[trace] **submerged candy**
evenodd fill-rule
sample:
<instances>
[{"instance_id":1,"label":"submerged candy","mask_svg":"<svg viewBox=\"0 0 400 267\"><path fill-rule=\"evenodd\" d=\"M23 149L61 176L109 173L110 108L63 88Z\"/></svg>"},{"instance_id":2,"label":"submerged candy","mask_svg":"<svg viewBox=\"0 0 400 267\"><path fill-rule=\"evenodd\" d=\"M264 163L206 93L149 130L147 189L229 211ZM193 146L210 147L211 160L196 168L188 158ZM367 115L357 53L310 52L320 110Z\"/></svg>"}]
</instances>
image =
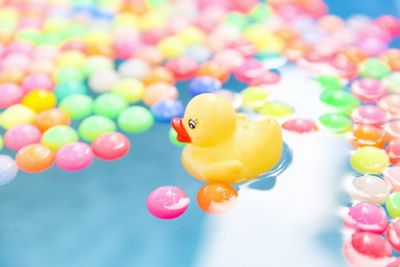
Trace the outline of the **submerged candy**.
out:
<instances>
[{"instance_id":1,"label":"submerged candy","mask_svg":"<svg viewBox=\"0 0 400 267\"><path fill-rule=\"evenodd\" d=\"M54 152L45 146L41 144L33 144L23 148L17 152L16 157L16 162L19 168L23 171L29 173L39 173L44 171L51 167L53 163L54 159Z\"/></svg>"},{"instance_id":2,"label":"submerged candy","mask_svg":"<svg viewBox=\"0 0 400 267\"><path fill-rule=\"evenodd\" d=\"M354 229L355 231L376 233L380 234L384 232L387 226L388 222L385 211L381 208L372 204L366 203L358 203L350 208L348 214L344 218L344 222L346 226Z\"/></svg>"},{"instance_id":3,"label":"submerged candy","mask_svg":"<svg viewBox=\"0 0 400 267\"><path fill-rule=\"evenodd\" d=\"M55 158L55 162L57 166L61 169L68 171L79 171L86 168L93 162L94 156L92 150L90 146L84 143L77 142L73 142L65 145L60 148L57 152Z\"/></svg>"},{"instance_id":4,"label":"submerged candy","mask_svg":"<svg viewBox=\"0 0 400 267\"><path fill-rule=\"evenodd\" d=\"M227 184L217 182L219 183L212 183L204 185L199 191L197 195L197 201L200 208L204 211L211 214L221 214L227 212L232 209L235 205L238 197L238 192L234 188Z\"/></svg>"},{"instance_id":5,"label":"submerged candy","mask_svg":"<svg viewBox=\"0 0 400 267\"><path fill-rule=\"evenodd\" d=\"M97 157L103 160L116 160L121 158L126 155L129 151L130 147L130 142L128 138L124 135L120 133L114 132L105 133L97 137L92 144L93 153Z\"/></svg>"},{"instance_id":6,"label":"submerged candy","mask_svg":"<svg viewBox=\"0 0 400 267\"><path fill-rule=\"evenodd\" d=\"M369 203L374 204L383 205L386 201L392 190L392 185L386 181L379 177L375 176L367 175L363 175L365 176L355 177L349 189L349 192L353 200L353 201L357 201Z\"/></svg>"},{"instance_id":7,"label":"submerged candy","mask_svg":"<svg viewBox=\"0 0 400 267\"><path fill-rule=\"evenodd\" d=\"M378 174L382 172L382 171L389 166L389 158L384 150L375 147L369 146L365 146L356 149L351 155L350 160L352 166L357 172L365 174Z\"/></svg>"},{"instance_id":8,"label":"submerged candy","mask_svg":"<svg viewBox=\"0 0 400 267\"><path fill-rule=\"evenodd\" d=\"M22 125L18 125L11 128L7 130L4 136L4 142L5 144L9 149L17 151L26 146L31 144L38 143L40 142L41 134L41 133L38 128L31 124L24 124Z\"/></svg>"},{"instance_id":9,"label":"submerged candy","mask_svg":"<svg viewBox=\"0 0 400 267\"><path fill-rule=\"evenodd\" d=\"M87 94L88 90L84 83L77 81L66 81L57 85L54 92L58 100L61 100L71 95L76 94Z\"/></svg>"},{"instance_id":10,"label":"submerged candy","mask_svg":"<svg viewBox=\"0 0 400 267\"><path fill-rule=\"evenodd\" d=\"M389 67L382 61L378 59L375 58L371 58L366 60L361 64L360 69L360 73L362 77L366 77L378 79L381 79L387 75L390 71Z\"/></svg>"},{"instance_id":11,"label":"submerged candy","mask_svg":"<svg viewBox=\"0 0 400 267\"><path fill-rule=\"evenodd\" d=\"M18 172L18 168L15 162L10 156L4 155L0 155L0 186L7 184L14 180Z\"/></svg>"},{"instance_id":12,"label":"submerged candy","mask_svg":"<svg viewBox=\"0 0 400 267\"><path fill-rule=\"evenodd\" d=\"M167 220L176 218L182 215L187 209L190 201L184 191L177 187L171 186L164 186L158 188L151 192L147 199L147 207L150 213L157 218Z\"/></svg>"}]
</instances>

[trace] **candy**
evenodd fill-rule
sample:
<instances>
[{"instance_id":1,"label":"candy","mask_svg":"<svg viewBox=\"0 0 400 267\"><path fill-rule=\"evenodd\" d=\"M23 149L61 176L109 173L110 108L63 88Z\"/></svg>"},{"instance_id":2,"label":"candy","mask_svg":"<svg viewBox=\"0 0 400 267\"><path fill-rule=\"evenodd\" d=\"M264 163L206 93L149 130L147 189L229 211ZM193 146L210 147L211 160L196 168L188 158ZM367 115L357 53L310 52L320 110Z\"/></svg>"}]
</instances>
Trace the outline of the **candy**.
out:
<instances>
[{"instance_id":1,"label":"candy","mask_svg":"<svg viewBox=\"0 0 400 267\"><path fill-rule=\"evenodd\" d=\"M366 124L374 126L379 127L383 126L389 119L389 115L387 112L380 108L376 106L370 105L366 105L353 110L352 117L353 123L355 124L364 125Z\"/></svg>"},{"instance_id":2,"label":"candy","mask_svg":"<svg viewBox=\"0 0 400 267\"><path fill-rule=\"evenodd\" d=\"M337 90L327 90L321 94L320 98L323 103L330 106L338 111L345 112L349 112L360 105L360 104L356 97L355 97L351 94L345 91Z\"/></svg>"},{"instance_id":3,"label":"candy","mask_svg":"<svg viewBox=\"0 0 400 267\"><path fill-rule=\"evenodd\" d=\"M386 235L387 239L395 250L398 251L400 251L400 220L393 220L388 226L386 231Z\"/></svg>"},{"instance_id":4,"label":"candy","mask_svg":"<svg viewBox=\"0 0 400 267\"><path fill-rule=\"evenodd\" d=\"M51 108L55 106L57 102L57 100L54 94L53 93L46 90L42 90L38 89L40 90L33 90L27 93L22 100L21 103L22 104L30 108L36 112L40 112Z\"/></svg>"},{"instance_id":5,"label":"candy","mask_svg":"<svg viewBox=\"0 0 400 267\"><path fill-rule=\"evenodd\" d=\"M44 132L41 141L42 144L54 151L58 150L63 146L70 143L77 142L79 138L78 134L77 134L76 130L71 127L62 125L58 125L60 126L55 126L50 128Z\"/></svg>"},{"instance_id":6,"label":"candy","mask_svg":"<svg viewBox=\"0 0 400 267\"><path fill-rule=\"evenodd\" d=\"M69 116L67 112L61 109L55 108L54 108L42 112L37 114L37 115L34 122L35 126L37 127L43 132L52 127L59 125L63 125L67 126L70 125L71 121Z\"/></svg>"},{"instance_id":7,"label":"candy","mask_svg":"<svg viewBox=\"0 0 400 267\"><path fill-rule=\"evenodd\" d=\"M8 129L9 129L15 126L23 124L29 124L33 122L35 118L35 112L31 109L23 105L17 104L15 105L10 106L1 114L0 115L0 123L3 128Z\"/></svg>"},{"instance_id":8,"label":"candy","mask_svg":"<svg viewBox=\"0 0 400 267\"><path fill-rule=\"evenodd\" d=\"M114 65L113 61L109 58L99 55L95 55L97 56L91 56L86 59L84 68L86 73L88 76L92 76L93 74L106 69L113 69Z\"/></svg>"},{"instance_id":9,"label":"candy","mask_svg":"<svg viewBox=\"0 0 400 267\"><path fill-rule=\"evenodd\" d=\"M393 192L397 192L400 191L400 166L393 166L388 168L383 172L385 181L387 181L392 186L393 190Z\"/></svg>"},{"instance_id":10,"label":"candy","mask_svg":"<svg viewBox=\"0 0 400 267\"><path fill-rule=\"evenodd\" d=\"M349 136L349 140L350 142L353 147L370 146L374 146L379 148L383 148L385 144L385 133L384 129L380 128L370 125L356 125L353 129L351 134Z\"/></svg>"},{"instance_id":11,"label":"candy","mask_svg":"<svg viewBox=\"0 0 400 267\"><path fill-rule=\"evenodd\" d=\"M96 72L90 76L88 83L91 90L97 93L102 93L111 91L113 87L117 83L119 78L117 73L114 70L110 69L104 69L97 72Z\"/></svg>"},{"instance_id":12,"label":"candy","mask_svg":"<svg viewBox=\"0 0 400 267\"><path fill-rule=\"evenodd\" d=\"M85 74L80 70L74 67L62 67L56 69L54 75L56 83L58 84L63 82L72 81L82 82L85 78Z\"/></svg>"},{"instance_id":13,"label":"candy","mask_svg":"<svg viewBox=\"0 0 400 267\"><path fill-rule=\"evenodd\" d=\"M387 200L385 205L389 215L390 215L392 219L396 219L396 218L400 217L400 192L395 192L391 194Z\"/></svg>"},{"instance_id":14,"label":"candy","mask_svg":"<svg viewBox=\"0 0 400 267\"><path fill-rule=\"evenodd\" d=\"M0 109L5 109L9 107L10 106L17 104L22 99L24 94L22 88L16 84L10 83L3 83L5 84L0 84Z\"/></svg>"},{"instance_id":15,"label":"candy","mask_svg":"<svg viewBox=\"0 0 400 267\"><path fill-rule=\"evenodd\" d=\"M98 115L104 116L112 119L117 118L120 112L125 109L128 105L127 101L123 97L113 93L107 93L99 96L95 99L94 104L94 113Z\"/></svg>"},{"instance_id":16,"label":"candy","mask_svg":"<svg viewBox=\"0 0 400 267\"><path fill-rule=\"evenodd\" d=\"M395 139L390 141L386 148L386 152L389 157L391 165L392 164L398 164L400 161L400 139Z\"/></svg>"},{"instance_id":17,"label":"candy","mask_svg":"<svg viewBox=\"0 0 400 267\"><path fill-rule=\"evenodd\" d=\"M172 127L169 131L168 137L171 143L176 146L178 147L182 147L185 146L185 143L179 142L177 139L177 134L176 132Z\"/></svg>"},{"instance_id":18,"label":"candy","mask_svg":"<svg viewBox=\"0 0 400 267\"><path fill-rule=\"evenodd\" d=\"M349 189L349 192L354 202L355 201L365 202L373 204L382 205L386 202L388 197L391 192L392 188L391 184L379 177L375 176L367 175L355 177Z\"/></svg>"},{"instance_id":19,"label":"candy","mask_svg":"<svg viewBox=\"0 0 400 267\"><path fill-rule=\"evenodd\" d=\"M128 138L122 134L115 132L105 133L97 137L92 144L93 153L97 157L103 160L116 160L121 158L125 156L129 152L130 148L130 142Z\"/></svg>"},{"instance_id":20,"label":"candy","mask_svg":"<svg viewBox=\"0 0 400 267\"><path fill-rule=\"evenodd\" d=\"M213 93L219 90L220 90L222 85L220 81L212 77L208 76L202 76L194 79L190 82L189 87L190 92L192 96L194 96L205 93Z\"/></svg>"},{"instance_id":21,"label":"candy","mask_svg":"<svg viewBox=\"0 0 400 267\"><path fill-rule=\"evenodd\" d=\"M94 156L92 150L90 146L84 143L77 142L73 142L65 145L60 148L57 152L55 158L55 162L58 167L63 170L70 171L78 171L82 170L86 168L93 162Z\"/></svg>"},{"instance_id":22,"label":"candy","mask_svg":"<svg viewBox=\"0 0 400 267\"><path fill-rule=\"evenodd\" d=\"M4 141L2 136L0 134L0 151L3 149L4 145Z\"/></svg>"},{"instance_id":23,"label":"candy","mask_svg":"<svg viewBox=\"0 0 400 267\"><path fill-rule=\"evenodd\" d=\"M234 188L227 184L223 183L211 183L203 186L199 191L197 195L197 202L200 208L204 211L211 214L222 214L229 211L235 206L238 195L238 192Z\"/></svg>"},{"instance_id":24,"label":"candy","mask_svg":"<svg viewBox=\"0 0 400 267\"><path fill-rule=\"evenodd\" d=\"M41 134L41 133L38 128L31 124L21 124L23 125L18 125L11 128L7 130L4 136L4 143L9 149L17 151L26 146L31 144L38 143L40 142Z\"/></svg>"},{"instance_id":25,"label":"candy","mask_svg":"<svg viewBox=\"0 0 400 267\"><path fill-rule=\"evenodd\" d=\"M159 82L161 83L154 83L147 87L145 91L144 90L143 101L147 106L152 106L161 101L170 100L176 100L178 97L178 91L176 87L170 84Z\"/></svg>"},{"instance_id":26,"label":"candy","mask_svg":"<svg viewBox=\"0 0 400 267\"><path fill-rule=\"evenodd\" d=\"M258 78L261 76L263 76L266 71L266 70L261 62L253 59L248 59L240 66L234 69L233 72L234 75L237 80L244 83L250 83L251 80Z\"/></svg>"},{"instance_id":27,"label":"candy","mask_svg":"<svg viewBox=\"0 0 400 267\"><path fill-rule=\"evenodd\" d=\"M318 129L315 123L312 121L308 119L293 119L285 121L282 125L282 128L289 131L301 134L304 133L313 132L318 130Z\"/></svg>"},{"instance_id":28,"label":"candy","mask_svg":"<svg viewBox=\"0 0 400 267\"><path fill-rule=\"evenodd\" d=\"M32 74L28 76L23 80L22 87L26 93L33 90L42 89L51 91L54 87L54 83L52 79L47 75L38 73L40 74Z\"/></svg>"},{"instance_id":29,"label":"candy","mask_svg":"<svg viewBox=\"0 0 400 267\"><path fill-rule=\"evenodd\" d=\"M372 204L366 203L358 203L350 208L348 214L344 217L344 222L346 226L352 228L356 231L365 232L376 233L380 234L384 232L388 224L388 220L387 220L385 211L381 208Z\"/></svg>"},{"instance_id":30,"label":"candy","mask_svg":"<svg viewBox=\"0 0 400 267\"><path fill-rule=\"evenodd\" d=\"M155 119L160 122L170 122L172 118L182 116L184 112L184 108L183 104L179 101L169 100L165 100L167 101L161 101L152 106L151 110L154 115Z\"/></svg>"},{"instance_id":31,"label":"candy","mask_svg":"<svg viewBox=\"0 0 400 267\"><path fill-rule=\"evenodd\" d=\"M84 141L90 142L94 141L97 137L106 132L113 132L116 130L116 126L114 122L110 119L106 117L97 115L93 115L93 116L88 117L81 122L78 129L79 134Z\"/></svg>"},{"instance_id":32,"label":"candy","mask_svg":"<svg viewBox=\"0 0 400 267\"><path fill-rule=\"evenodd\" d=\"M147 109L143 107L139 106L133 106L126 109L121 112L118 118L118 125L121 130L128 133L141 133L147 131L152 127L154 123L154 119L152 113Z\"/></svg>"},{"instance_id":33,"label":"candy","mask_svg":"<svg viewBox=\"0 0 400 267\"><path fill-rule=\"evenodd\" d=\"M389 93L395 93L399 94L400 92L400 72L394 72L384 77L382 81L383 84L387 89Z\"/></svg>"},{"instance_id":34,"label":"candy","mask_svg":"<svg viewBox=\"0 0 400 267\"><path fill-rule=\"evenodd\" d=\"M200 65L197 71L197 75L200 76L204 76L213 77L223 83L228 81L228 80L230 76L230 72L227 66L220 63L216 61L207 61Z\"/></svg>"},{"instance_id":35,"label":"candy","mask_svg":"<svg viewBox=\"0 0 400 267\"><path fill-rule=\"evenodd\" d=\"M64 81L66 82L59 83L56 87L54 91L55 94L58 100L62 100L68 96L75 94L87 94L88 90L86 86L82 82L76 81Z\"/></svg>"},{"instance_id":36,"label":"candy","mask_svg":"<svg viewBox=\"0 0 400 267\"><path fill-rule=\"evenodd\" d=\"M369 146L365 146L356 149L350 156L350 161L353 168L358 172L364 174L377 174L381 173L384 169L388 167L389 163L389 158L384 150L375 147Z\"/></svg>"},{"instance_id":37,"label":"candy","mask_svg":"<svg viewBox=\"0 0 400 267\"><path fill-rule=\"evenodd\" d=\"M284 117L293 114L294 110L289 106L283 103L275 102L269 102L271 103L267 103L258 110L259 114L263 115L267 115L277 117Z\"/></svg>"},{"instance_id":38,"label":"candy","mask_svg":"<svg viewBox=\"0 0 400 267\"><path fill-rule=\"evenodd\" d=\"M322 126L334 133L344 133L350 130L351 128L351 120L347 115L340 113L329 113L322 115L319 119L319 120Z\"/></svg>"},{"instance_id":39,"label":"candy","mask_svg":"<svg viewBox=\"0 0 400 267\"><path fill-rule=\"evenodd\" d=\"M242 104L243 108L250 109L255 110L253 109L258 109L264 106L267 102L269 98L270 94L266 89L259 87L249 87L244 90L241 93L242 100Z\"/></svg>"},{"instance_id":40,"label":"candy","mask_svg":"<svg viewBox=\"0 0 400 267\"><path fill-rule=\"evenodd\" d=\"M187 80L193 78L196 73L197 69L197 62L191 58L189 57L182 56L180 57L176 57L171 59L166 63L165 67L167 68L173 73L176 80L179 81Z\"/></svg>"},{"instance_id":41,"label":"candy","mask_svg":"<svg viewBox=\"0 0 400 267\"><path fill-rule=\"evenodd\" d=\"M362 77L366 77L378 79L382 79L384 77L389 74L390 70L388 66L382 61L378 59L374 58L372 58L365 60L360 66L360 74Z\"/></svg>"},{"instance_id":42,"label":"candy","mask_svg":"<svg viewBox=\"0 0 400 267\"><path fill-rule=\"evenodd\" d=\"M352 85L351 88L352 93L361 101L367 103L377 102L380 99L385 96L386 92L386 90L382 83L378 80L369 78L366 78L355 81Z\"/></svg>"},{"instance_id":43,"label":"candy","mask_svg":"<svg viewBox=\"0 0 400 267\"><path fill-rule=\"evenodd\" d=\"M122 79L116 82L112 88L112 93L121 96L129 103L136 103L143 99L144 91L145 89L143 83L138 80L130 78L126 78L128 79Z\"/></svg>"},{"instance_id":44,"label":"candy","mask_svg":"<svg viewBox=\"0 0 400 267\"><path fill-rule=\"evenodd\" d=\"M16 162L19 168L23 171L29 173L39 173L44 171L48 169L52 166L55 156L53 151L41 144L33 144L23 148L17 152L16 157Z\"/></svg>"},{"instance_id":45,"label":"candy","mask_svg":"<svg viewBox=\"0 0 400 267\"><path fill-rule=\"evenodd\" d=\"M70 117L70 118L74 120L78 119L82 119L90 115L93 111L93 100L91 97L84 95L78 94L74 94L67 97L61 101L60 106L59 104L60 109L64 110Z\"/></svg>"},{"instance_id":46,"label":"candy","mask_svg":"<svg viewBox=\"0 0 400 267\"><path fill-rule=\"evenodd\" d=\"M172 72L167 69L163 67L155 67L143 77L143 80L144 84L149 85L155 83L164 82L162 83L167 83L171 84L175 82L174 76Z\"/></svg>"},{"instance_id":47,"label":"candy","mask_svg":"<svg viewBox=\"0 0 400 267\"><path fill-rule=\"evenodd\" d=\"M10 157L6 155L0 155L0 186L7 184L14 180L17 175L18 171L18 168L14 160Z\"/></svg>"},{"instance_id":48,"label":"candy","mask_svg":"<svg viewBox=\"0 0 400 267\"><path fill-rule=\"evenodd\" d=\"M170 186L164 186L156 189L148 196L146 204L149 211L152 215L160 219L168 220L170 219L174 219L182 215L187 209L190 201L185 192L178 187Z\"/></svg>"},{"instance_id":49,"label":"candy","mask_svg":"<svg viewBox=\"0 0 400 267\"><path fill-rule=\"evenodd\" d=\"M170 37L165 38L158 43L158 47L165 58L171 58L179 55L182 54L185 48L185 44L178 38L174 36L170 36Z\"/></svg>"},{"instance_id":50,"label":"candy","mask_svg":"<svg viewBox=\"0 0 400 267\"><path fill-rule=\"evenodd\" d=\"M148 63L145 61L138 59L132 59L125 61L119 66L118 71L121 77L125 78L134 79L141 79L147 75L150 71L150 67Z\"/></svg>"},{"instance_id":51,"label":"candy","mask_svg":"<svg viewBox=\"0 0 400 267\"><path fill-rule=\"evenodd\" d=\"M379 101L378 106L382 109L390 113L392 119L393 118L400 118L400 95L396 94L392 94L385 97Z\"/></svg>"}]
</instances>

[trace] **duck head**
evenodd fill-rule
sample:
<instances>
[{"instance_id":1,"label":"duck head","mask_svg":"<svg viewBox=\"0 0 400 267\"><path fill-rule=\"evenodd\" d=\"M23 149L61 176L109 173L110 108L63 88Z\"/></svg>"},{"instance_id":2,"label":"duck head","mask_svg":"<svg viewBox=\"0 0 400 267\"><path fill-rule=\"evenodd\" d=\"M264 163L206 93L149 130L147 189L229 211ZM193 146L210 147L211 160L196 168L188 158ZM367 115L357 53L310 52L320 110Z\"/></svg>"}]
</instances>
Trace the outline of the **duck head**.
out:
<instances>
[{"instance_id":1,"label":"duck head","mask_svg":"<svg viewBox=\"0 0 400 267\"><path fill-rule=\"evenodd\" d=\"M234 109L231 104L221 96L214 94L201 94L192 99L187 106L184 117L183 119L176 118L172 120L172 126L178 135L177 140L181 142L190 143L196 146L207 147L215 145L224 140L234 133L236 129L236 114Z\"/></svg>"}]
</instances>

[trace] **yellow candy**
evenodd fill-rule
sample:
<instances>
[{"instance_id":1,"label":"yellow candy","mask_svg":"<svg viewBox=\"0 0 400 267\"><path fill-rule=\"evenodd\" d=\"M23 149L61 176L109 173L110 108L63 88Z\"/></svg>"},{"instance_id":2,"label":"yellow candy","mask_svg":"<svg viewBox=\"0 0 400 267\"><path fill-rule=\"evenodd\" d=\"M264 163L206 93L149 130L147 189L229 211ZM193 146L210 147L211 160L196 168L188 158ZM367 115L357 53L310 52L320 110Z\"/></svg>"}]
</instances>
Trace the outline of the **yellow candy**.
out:
<instances>
[{"instance_id":1,"label":"yellow candy","mask_svg":"<svg viewBox=\"0 0 400 267\"><path fill-rule=\"evenodd\" d=\"M186 45L199 44L203 44L206 39L206 37L203 31L202 32L199 28L193 27L188 27L184 29L180 31L179 31L177 35L179 39L183 41Z\"/></svg>"},{"instance_id":2,"label":"yellow candy","mask_svg":"<svg viewBox=\"0 0 400 267\"><path fill-rule=\"evenodd\" d=\"M259 113L263 115L267 115L279 117L287 116L293 114L293 109L287 105L283 103L276 102L266 103L263 107L260 108Z\"/></svg>"},{"instance_id":3,"label":"yellow candy","mask_svg":"<svg viewBox=\"0 0 400 267\"><path fill-rule=\"evenodd\" d=\"M248 88L242 91L241 94L243 103L242 104L243 108L248 109L255 109L260 108L266 104L270 95L268 91L260 87L248 87Z\"/></svg>"},{"instance_id":4,"label":"yellow candy","mask_svg":"<svg viewBox=\"0 0 400 267\"><path fill-rule=\"evenodd\" d=\"M51 92L46 90L33 90L28 93L25 96L20 103L27 107L37 112L45 111L46 110L51 108L55 106L57 102L55 95Z\"/></svg>"},{"instance_id":5,"label":"yellow candy","mask_svg":"<svg viewBox=\"0 0 400 267\"><path fill-rule=\"evenodd\" d=\"M134 103L138 102L143 99L144 90L145 90L143 83L138 80L132 79L120 79L112 88L112 92L123 97L126 101L130 103Z\"/></svg>"},{"instance_id":6,"label":"yellow candy","mask_svg":"<svg viewBox=\"0 0 400 267\"><path fill-rule=\"evenodd\" d=\"M273 52L279 52L283 50L284 48L284 43L282 39L268 31L265 27L264 25L259 24L255 24L251 26L250 26L245 29L244 35L246 39L247 40L255 45L258 51Z\"/></svg>"},{"instance_id":7,"label":"yellow candy","mask_svg":"<svg viewBox=\"0 0 400 267\"><path fill-rule=\"evenodd\" d=\"M53 17L55 18L50 18L46 20L43 26L43 31L46 33L58 33L66 31L66 30L68 27L68 22L66 19L58 17Z\"/></svg>"},{"instance_id":8,"label":"yellow candy","mask_svg":"<svg viewBox=\"0 0 400 267\"><path fill-rule=\"evenodd\" d=\"M78 51L68 51L61 53L58 58L57 63L58 67L62 68L63 67L73 67L77 68L82 69L85 67L86 58L84 54Z\"/></svg>"},{"instance_id":9,"label":"yellow candy","mask_svg":"<svg viewBox=\"0 0 400 267\"><path fill-rule=\"evenodd\" d=\"M139 28L142 30L147 30L165 27L165 26L167 22L167 18L166 14L165 14L160 11L150 11L152 12L148 12L140 17L138 21L139 23Z\"/></svg>"},{"instance_id":10,"label":"yellow candy","mask_svg":"<svg viewBox=\"0 0 400 267\"><path fill-rule=\"evenodd\" d=\"M164 57L169 58L171 58L182 54L185 48L185 44L179 38L174 36L170 36L161 40L158 44L158 46L160 50Z\"/></svg>"},{"instance_id":11,"label":"yellow candy","mask_svg":"<svg viewBox=\"0 0 400 267\"><path fill-rule=\"evenodd\" d=\"M352 167L358 172L364 174L380 174L383 170L389 166L389 158L385 151L381 149L375 147L369 146L365 146L359 148L351 154L350 160Z\"/></svg>"},{"instance_id":12,"label":"yellow candy","mask_svg":"<svg viewBox=\"0 0 400 267\"><path fill-rule=\"evenodd\" d=\"M35 119L36 113L31 109L23 105L19 104L15 105L13 105L7 108L0 116L0 124L3 128L8 129L18 125L25 124L33 123Z\"/></svg>"},{"instance_id":13,"label":"yellow candy","mask_svg":"<svg viewBox=\"0 0 400 267\"><path fill-rule=\"evenodd\" d=\"M123 12L124 13L120 13L115 17L114 22L113 22L116 27L122 27L120 26L132 28L137 28L138 24L138 19L133 13Z\"/></svg>"}]
</instances>

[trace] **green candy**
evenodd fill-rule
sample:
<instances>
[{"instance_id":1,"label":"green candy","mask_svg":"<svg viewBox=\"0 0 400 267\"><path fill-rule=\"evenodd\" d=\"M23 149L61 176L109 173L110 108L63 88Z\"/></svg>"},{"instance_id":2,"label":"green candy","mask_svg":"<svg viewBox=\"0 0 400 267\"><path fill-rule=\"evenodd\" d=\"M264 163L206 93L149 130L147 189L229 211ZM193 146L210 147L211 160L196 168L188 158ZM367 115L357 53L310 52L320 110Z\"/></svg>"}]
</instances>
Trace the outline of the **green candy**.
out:
<instances>
[{"instance_id":1,"label":"green candy","mask_svg":"<svg viewBox=\"0 0 400 267\"><path fill-rule=\"evenodd\" d=\"M400 94L400 72L394 72L384 77L383 81L383 85L387 88L388 92L394 94Z\"/></svg>"},{"instance_id":2,"label":"green candy","mask_svg":"<svg viewBox=\"0 0 400 267\"><path fill-rule=\"evenodd\" d=\"M101 95L97 97L94 103L94 113L100 115L113 119L118 117L118 116L123 110L127 108L128 104L124 97L118 95L113 93L107 93Z\"/></svg>"},{"instance_id":3,"label":"green candy","mask_svg":"<svg viewBox=\"0 0 400 267\"><path fill-rule=\"evenodd\" d=\"M185 146L185 143L179 142L177 139L177 134L176 132L172 127L169 132L169 139L172 144L176 146L181 147Z\"/></svg>"},{"instance_id":4,"label":"green candy","mask_svg":"<svg viewBox=\"0 0 400 267\"><path fill-rule=\"evenodd\" d=\"M362 77L366 77L378 79L381 79L390 73L390 69L389 68L385 63L378 59L374 58L371 58L366 60L361 64L360 69L360 74Z\"/></svg>"},{"instance_id":5,"label":"green candy","mask_svg":"<svg viewBox=\"0 0 400 267\"><path fill-rule=\"evenodd\" d=\"M339 77L331 75L321 75L317 77L316 80L320 85L323 89L328 90L340 90L343 88L343 84Z\"/></svg>"},{"instance_id":6,"label":"green candy","mask_svg":"<svg viewBox=\"0 0 400 267\"><path fill-rule=\"evenodd\" d=\"M351 130L352 124L350 117L342 113L328 113L323 115L319 118L321 125L330 130L331 132L336 133L343 133L347 132Z\"/></svg>"},{"instance_id":7,"label":"green candy","mask_svg":"<svg viewBox=\"0 0 400 267\"><path fill-rule=\"evenodd\" d=\"M88 142L92 142L99 136L104 133L108 132L112 132L116 131L116 126L114 122L110 119L106 117L97 115L93 115L83 120L79 126L78 131L82 139Z\"/></svg>"},{"instance_id":8,"label":"green candy","mask_svg":"<svg viewBox=\"0 0 400 267\"><path fill-rule=\"evenodd\" d=\"M244 29L248 24L248 20L246 16L240 13L236 12L231 12L233 13L229 13L226 17L227 23L237 27L237 28Z\"/></svg>"},{"instance_id":9,"label":"green candy","mask_svg":"<svg viewBox=\"0 0 400 267\"><path fill-rule=\"evenodd\" d=\"M83 82L84 78L85 80L85 76L84 72L83 72L77 68L71 67L61 67L55 71L55 79L57 83L67 82L70 81L74 81Z\"/></svg>"},{"instance_id":10,"label":"green candy","mask_svg":"<svg viewBox=\"0 0 400 267\"><path fill-rule=\"evenodd\" d=\"M118 118L118 124L120 129L125 132L130 133L141 133L146 131L150 129L154 123L154 118L151 112L147 109L143 107L139 106L133 106L126 109L121 112Z\"/></svg>"},{"instance_id":11,"label":"green candy","mask_svg":"<svg viewBox=\"0 0 400 267\"><path fill-rule=\"evenodd\" d=\"M389 166L389 158L385 151L385 150L370 146L365 146L356 149L352 154L350 158L351 166L358 172L364 174L380 174L383 170Z\"/></svg>"},{"instance_id":12,"label":"green candy","mask_svg":"<svg viewBox=\"0 0 400 267\"><path fill-rule=\"evenodd\" d=\"M3 148L4 144L2 136L0 134L0 152Z\"/></svg>"},{"instance_id":13,"label":"green candy","mask_svg":"<svg viewBox=\"0 0 400 267\"><path fill-rule=\"evenodd\" d=\"M79 139L79 137L76 131L76 130L71 127L67 126L54 126L46 131L43 135L41 139L41 143L47 147L54 151L58 150L63 146L70 143L77 142Z\"/></svg>"},{"instance_id":14,"label":"green candy","mask_svg":"<svg viewBox=\"0 0 400 267\"><path fill-rule=\"evenodd\" d=\"M88 116L92 113L93 109L93 102L92 98L86 95L78 94L75 94L68 96L62 100L59 107L65 111L70 115L71 119L80 119L84 118Z\"/></svg>"},{"instance_id":15,"label":"green candy","mask_svg":"<svg viewBox=\"0 0 400 267\"><path fill-rule=\"evenodd\" d=\"M356 108L360 105L359 101L355 96L348 92L339 90L327 90L320 95L320 98L323 103L343 112L349 112Z\"/></svg>"},{"instance_id":16,"label":"green candy","mask_svg":"<svg viewBox=\"0 0 400 267\"><path fill-rule=\"evenodd\" d=\"M57 86L54 91L54 92L58 100L62 100L68 96L75 94L87 94L88 90L84 83L77 81L66 81L57 85Z\"/></svg>"},{"instance_id":17,"label":"green candy","mask_svg":"<svg viewBox=\"0 0 400 267\"><path fill-rule=\"evenodd\" d=\"M250 13L250 19L256 22L262 22L269 18L271 14L271 9L264 3L259 3Z\"/></svg>"},{"instance_id":18,"label":"green candy","mask_svg":"<svg viewBox=\"0 0 400 267\"><path fill-rule=\"evenodd\" d=\"M95 57L88 58L85 64L85 71L88 76L91 76L98 72L102 70L112 70L114 67L114 65L112 61L105 57L97 56L93 56Z\"/></svg>"},{"instance_id":19,"label":"green candy","mask_svg":"<svg viewBox=\"0 0 400 267\"><path fill-rule=\"evenodd\" d=\"M392 192L386 201L386 208L389 214L392 219L396 219L396 218L400 217L400 192L394 192L393 194Z\"/></svg>"}]
</instances>

